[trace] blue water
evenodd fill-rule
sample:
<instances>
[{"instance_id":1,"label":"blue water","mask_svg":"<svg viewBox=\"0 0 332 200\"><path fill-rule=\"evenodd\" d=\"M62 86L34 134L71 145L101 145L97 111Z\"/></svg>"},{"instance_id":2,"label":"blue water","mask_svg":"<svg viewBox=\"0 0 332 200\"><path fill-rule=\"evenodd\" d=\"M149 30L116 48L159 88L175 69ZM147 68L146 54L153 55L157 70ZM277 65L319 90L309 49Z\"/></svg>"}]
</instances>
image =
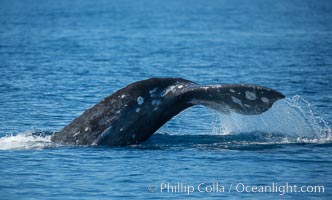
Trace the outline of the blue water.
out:
<instances>
[{"instance_id":1,"label":"blue water","mask_svg":"<svg viewBox=\"0 0 332 200\"><path fill-rule=\"evenodd\" d=\"M75 0L71 1L31 0L0 0L0 199L116 199L122 197L128 199L179 199L248 198L252 199L283 198L289 199L310 198L328 199L332 194L332 145L331 141L332 103L332 2L328 0L275 1L271 0L223 0L189 1L181 0L91 1ZM251 83L273 88L286 95L288 99L277 102L272 109L260 116L242 116L232 113L228 115L220 114L200 106L185 111L163 127L151 138L143 144L120 148L64 146L50 142L50 134L60 129L81 113L108 95L132 82L151 77L181 77L203 84L238 83ZM241 192L241 185L252 186L278 185L278 190L274 192ZM282 186L288 185L309 186L307 192L284 192ZM324 186L324 192L311 192L314 186ZM218 192L209 190L218 182ZM188 195L188 191L192 186L195 190ZM179 184L180 191L173 189ZM203 183L200 193L198 186Z\"/></svg>"}]
</instances>

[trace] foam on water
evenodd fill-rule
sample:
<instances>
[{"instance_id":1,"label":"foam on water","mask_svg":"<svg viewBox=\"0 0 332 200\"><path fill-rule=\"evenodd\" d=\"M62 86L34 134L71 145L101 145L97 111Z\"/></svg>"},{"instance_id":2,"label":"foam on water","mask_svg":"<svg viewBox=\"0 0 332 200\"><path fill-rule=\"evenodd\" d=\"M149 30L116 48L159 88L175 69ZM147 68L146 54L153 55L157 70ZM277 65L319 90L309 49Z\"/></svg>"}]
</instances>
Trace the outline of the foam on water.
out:
<instances>
[{"instance_id":1,"label":"foam on water","mask_svg":"<svg viewBox=\"0 0 332 200\"><path fill-rule=\"evenodd\" d=\"M7 135L3 137L0 138L0 150L9 150L30 149L40 149L54 147L58 145L52 142L51 141L51 135L49 134L44 134L48 132L32 131L27 131L27 132L16 134L18 135Z\"/></svg>"}]
</instances>

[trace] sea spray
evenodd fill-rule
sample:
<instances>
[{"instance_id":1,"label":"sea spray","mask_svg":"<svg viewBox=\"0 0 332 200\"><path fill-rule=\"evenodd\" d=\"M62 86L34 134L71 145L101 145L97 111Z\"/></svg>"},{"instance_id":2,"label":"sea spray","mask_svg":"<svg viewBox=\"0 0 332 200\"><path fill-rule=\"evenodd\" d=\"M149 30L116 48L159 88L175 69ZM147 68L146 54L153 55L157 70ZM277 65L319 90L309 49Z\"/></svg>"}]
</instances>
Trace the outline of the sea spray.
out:
<instances>
[{"instance_id":1,"label":"sea spray","mask_svg":"<svg viewBox=\"0 0 332 200\"><path fill-rule=\"evenodd\" d=\"M46 132L33 130L30 130L25 132L16 134L16 135L11 134L0 138L0 150L9 150L30 149L40 149L44 148L55 147L56 145L57 144L51 142L51 137L50 132Z\"/></svg>"},{"instance_id":2,"label":"sea spray","mask_svg":"<svg viewBox=\"0 0 332 200\"><path fill-rule=\"evenodd\" d=\"M331 142L331 128L328 122L323 119L316 114L315 114L313 106L308 101L297 95L296 96L277 101L268 111L259 115L241 115L236 113L224 114L219 114L220 126L218 127L214 127L214 135L219 131L219 134L224 135L229 135L259 132L269 134L284 135L285 138L290 139L294 142Z\"/></svg>"}]
</instances>

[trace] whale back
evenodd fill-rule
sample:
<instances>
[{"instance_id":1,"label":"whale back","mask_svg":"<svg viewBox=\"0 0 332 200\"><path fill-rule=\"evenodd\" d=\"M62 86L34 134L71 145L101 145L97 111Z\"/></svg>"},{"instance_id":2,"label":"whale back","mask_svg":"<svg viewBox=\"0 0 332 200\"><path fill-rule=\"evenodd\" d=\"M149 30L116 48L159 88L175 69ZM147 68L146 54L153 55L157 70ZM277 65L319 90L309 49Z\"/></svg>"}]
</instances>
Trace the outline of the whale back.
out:
<instances>
[{"instance_id":1,"label":"whale back","mask_svg":"<svg viewBox=\"0 0 332 200\"><path fill-rule=\"evenodd\" d=\"M202 86L188 80L177 78L152 78L131 84L107 97L75 119L59 132L55 133L52 137L52 141L80 145L96 145L123 146L140 143L146 140L163 125L173 117L185 109L195 105L203 105L216 110L227 113L231 111L249 115L262 113L269 109L275 101L285 97L280 93L271 89L253 85L218 85Z\"/></svg>"}]
</instances>

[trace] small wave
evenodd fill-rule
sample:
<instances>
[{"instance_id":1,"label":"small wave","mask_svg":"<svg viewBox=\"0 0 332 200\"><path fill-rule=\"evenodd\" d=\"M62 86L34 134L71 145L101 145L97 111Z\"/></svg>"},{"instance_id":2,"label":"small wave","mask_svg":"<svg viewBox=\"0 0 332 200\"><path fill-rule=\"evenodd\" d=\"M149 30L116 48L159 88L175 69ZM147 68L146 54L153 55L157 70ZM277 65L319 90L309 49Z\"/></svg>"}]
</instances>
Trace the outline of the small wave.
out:
<instances>
[{"instance_id":1,"label":"small wave","mask_svg":"<svg viewBox=\"0 0 332 200\"><path fill-rule=\"evenodd\" d=\"M16 135L7 135L5 136L0 138L0 150L19 150L36 149L40 149L53 147L57 146L55 143L51 142L51 133L49 132L35 131L27 131L29 132L20 133Z\"/></svg>"}]
</instances>

